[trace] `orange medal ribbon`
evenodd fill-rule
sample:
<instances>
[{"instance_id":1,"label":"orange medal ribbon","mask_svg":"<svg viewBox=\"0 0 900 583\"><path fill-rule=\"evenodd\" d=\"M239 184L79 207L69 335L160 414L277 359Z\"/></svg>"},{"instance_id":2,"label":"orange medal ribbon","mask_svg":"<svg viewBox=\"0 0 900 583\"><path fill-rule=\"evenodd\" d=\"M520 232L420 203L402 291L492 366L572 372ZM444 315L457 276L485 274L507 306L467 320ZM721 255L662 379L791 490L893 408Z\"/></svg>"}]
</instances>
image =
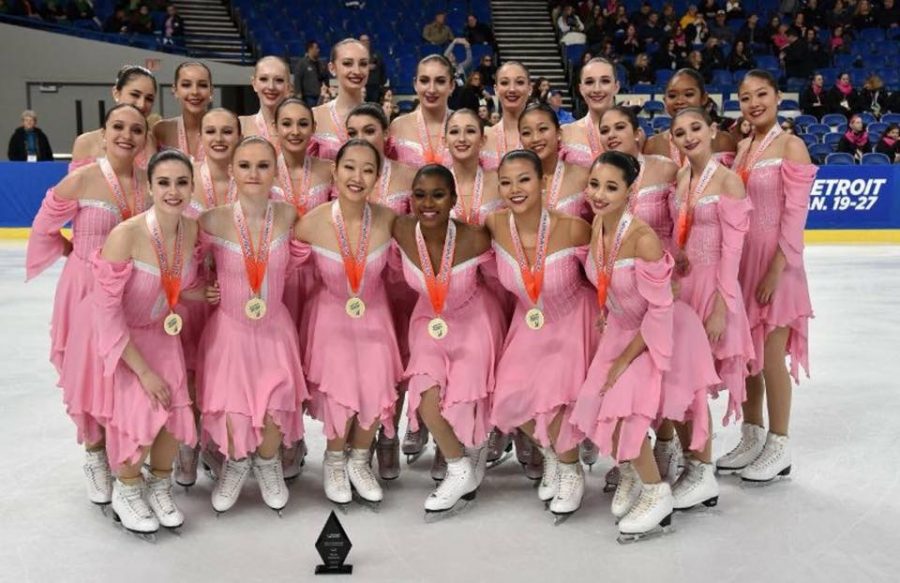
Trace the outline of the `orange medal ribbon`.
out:
<instances>
[{"instance_id":1,"label":"orange medal ribbon","mask_svg":"<svg viewBox=\"0 0 900 583\"><path fill-rule=\"evenodd\" d=\"M595 266L597 274L597 302L604 318L607 311L606 303L608 295L608 291L612 276L613 269L625 235L633 219L633 215L629 212L625 212L620 219L616 231L613 247L608 258L605 257L605 249L602 222L600 228L596 249L594 254Z\"/></svg>"},{"instance_id":2,"label":"orange medal ribbon","mask_svg":"<svg viewBox=\"0 0 900 583\"><path fill-rule=\"evenodd\" d=\"M676 241L677 245L680 249L684 249L689 238L693 220L693 209L707 187L719 165L714 158L711 157L704 169L697 184L694 189L680 207L678 217L676 228Z\"/></svg>"},{"instance_id":3,"label":"orange medal ribbon","mask_svg":"<svg viewBox=\"0 0 900 583\"><path fill-rule=\"evenodd\" d=\"M299 191L295 191L292 178L283 153L277 156L279 178L286 200L292 204L296 209L299 216L303 216L308 210L308 197L312 176L311 165L312 161L310 156L305 157L303 165L303 172Z\"/></svg>"},{"instance_id":4,"label":"orange medal ribbon","mask_svg":"<svg viewBox=\"0 0 900 583\"><path fill-rule=\"evenodd\" d=\"M165 294L170 313L174 311L179 299L181 288L181 280L183 261L183 241L184 237L183 220L179 220L177 228L174 249L174 257L170 266L166 252L164 243L155 212L150 212L145 215L147 225L151 235L151 239L157 258L160 274L161 283Z\"/></svg>"},{"instance_id":5,"label":"orange medal ribbon","mask_svg":"<svg viewBox=\"0 0 900 583\"><path fill-rule=\"evenodd\" d=\"M783 131L778 123L775 123L763 139L755 151L751 154L744 157L740 168L739 174L745 186L748 184L752 169L759 161L764 152ZM750 152L750 148L752 148L752 141L746 152Z\"/></svg>"},{"instance_id":6,"label":"orange medal ribbon","mask_svg":"<svg viewBox=\"0 0 900 583\"><path fill-rule=\"evenodd\" d=\"M98 163L100 170L104 177L112 192L114 200L117 206L123 221L145 210L145 197L139 183L136 173L132 169L132 193L134 197L135 205L134 211L129 204L125 193L112 166L106 158L99 158Z\"/></svg>"},{"instance_id":7,"label":"orange medal ribbon","mask_svg":"<svg viewBox=\"0 0 900 583\"><path fill-rule=\"evenodd\" d=\"M519 265L524 287L526 292L534 305L538 304L543 282L546 253L549 241L550 215L546 209L542 209L535 252L535 263L533 267L529 266L517 229L513 212L509 214L509 227L517 261Z\"/></svg>"},{"instance_id":8,"label":"orange medal ribbon","mask_svg":"<svg viewBox=\"0 0 900 583\"><path fill-rule=\"evenodd\" d=\"M350 290L353 296L358 296L366 266L372 218L371 213L371 208L368 203L364 206L360 237L355 254L350 247L349 239L338 199L332 203L332 221Z\"/></svg>"},{"instance_id":9,"label":"orange medal ribbon","mask_svg":"<svg viewBox=\"0 0 900 583\"><path fill-rule=\"evenodd\" d=\"M234 204L233 211L234 222L239 236L241 249L243 254L248 283L254 295L258 297L264 280L267 267L274 221L274 208L270 201L267 205L264 226L260 234L257 251L255 253L252 239L239 201Z\"/></svg>"},{"instance_id":10,"label":"orange medal ribbon","mask_svg":"<svg viewBox=\"0 0 900 583\"><path fill-rule=\"evenodd\" d=\"M443 311L449 288L455 250L456 228L455 223L451 220L448 225L447 231L443 247L441 261L438 273L435 273L419 223L416 223L415 234L418 253L430 301L436 316L440 316Z\"/></svg>"}]
</instances>

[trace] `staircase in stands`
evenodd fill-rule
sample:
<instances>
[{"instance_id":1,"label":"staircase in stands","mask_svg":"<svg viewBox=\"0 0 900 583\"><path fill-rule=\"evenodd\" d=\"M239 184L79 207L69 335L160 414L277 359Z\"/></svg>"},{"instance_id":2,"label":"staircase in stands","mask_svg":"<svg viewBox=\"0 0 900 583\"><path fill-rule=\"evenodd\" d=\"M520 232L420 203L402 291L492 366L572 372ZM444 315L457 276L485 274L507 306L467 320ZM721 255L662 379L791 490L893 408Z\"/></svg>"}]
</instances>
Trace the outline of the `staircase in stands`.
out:
<instances>
[{"instance_id":1,"label":"staircase in stands","mask_svg":"<svg viewBox=\"0 0 900 583\"><path fill-rule=\"evenodd\" d=\"M564 107L571 108L571 98L564 68L562 55L556 36L548 4L545 0L491 0L492 22L502 62L513 60L523 63L528 69L533 81L540 77L548 78L552 88L562 92Z\"/></svg>"},{"instance_id":2,"label":"staircase in stands","mask_svg":"<svg viewBox=\"0 0 900 583\"><path fill-rule=\"evenodd\" d=\"M229 11L227 3L219 0L174 0L173 3L184 20L185 36L185 45L193 57L242 64L252 64L252 55Z\"/></svg>"}]
</instances>

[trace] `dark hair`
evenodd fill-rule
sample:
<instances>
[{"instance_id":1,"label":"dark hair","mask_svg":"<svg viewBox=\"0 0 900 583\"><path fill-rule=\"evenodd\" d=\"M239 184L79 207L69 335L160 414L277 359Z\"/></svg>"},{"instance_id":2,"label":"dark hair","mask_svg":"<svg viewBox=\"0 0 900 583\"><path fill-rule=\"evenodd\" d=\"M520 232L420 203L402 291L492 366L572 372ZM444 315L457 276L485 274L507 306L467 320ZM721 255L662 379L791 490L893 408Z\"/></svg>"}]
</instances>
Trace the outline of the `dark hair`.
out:
<instances>
[{"instance_id":1,"label":"dark hair","mask_svg":"<svg viewBox=\"0 0 900 583\"><path fill-rule=\"evenodd\" d=\"M346 45L354 43L358 44L364 48L366 47L359 40L355 38L350 37L342 40L337 43L332 47L330 55L330 61L335 62L337 58L337 53L340 48Z\"/></svg>"},{"instance_id":2,"label":"dark hair","mask_svg":"<svg viewBox=\"0 0 900 583\"><path fill-rule=\"evenodd\" d=\"M257 144L261 144L266 146L271 151L273 158L277 158L277 153L273 144L263 137L258 135L243 137L235 148L234 153L235 157L238 150L244 147Z\"/></svg>"},{"instance_id":3,"label":"dark hair","mask_svg":"<svg viewBox=\"0 0 900 583\"><path fill-rule=\"evenodd\" d=\"M102 126L104 128L106 128L113 113L119 110L124 108L128 108L132 109L139 114L144 121L145 127L149 132L149 125L145 117L141 111L136 107L132 104L120 103L107 110Z\"/></svg>"},{"instance_id":4,"label":"dark hair","mask_svg":"<svg viewBox=\"0 0 900 583\"><path fill-rule=\"evenodd\" d=\"M280 103L276 106L274 118L276 122L279 120L283 108L289 105L298 105L304 108L309 114L313 121L313 125L315 125L315 118L312 110L304 100L297 97L288 97L278 102Z\"/></svg>"},{"instance_id":5,"label":"dark hair","mask_svg":"<svg viewBox=\"0 0 900 583\"><path fill-rule=\"evenodd\" d=\"M414 177L412 183L414 186L421 178L428 177L437 177L444 180L447 185L451 195L453 198L457 198L456 184L454 176L450 170L444 166L439 164L428 164L419 168Z\"/></svg>"},{"instance_id":6,"label":"dark hair","mask_svg":"<svg viewBox=\"0 0 900 583\"><path fill-rule=\"evenodd\" d=\"M367 148L372 151L376 158L376 170L378 174L380 174L382 165L382 155L372 144L365 140L360 138L352 138L343 144L339 149L336 155L335 164L339 164L346 153L351 147L360 147Z\"/></svg>"},{"instance_id":7,"label":"dark hair","mask_svg":"<svg viewBox=\"0 0 900 583\"><path fill-rule=\"evenodd\" d=\"M421 59L416 66L415 75L417 78L418 74L419 68L428 63L432 62L436 62L445 67L449 76L453 78L453 66L445 56L438 54L430 54Z\"/></svg>"},{"instance_id":8,"label":"dark hair","mask_svg":"<svg viewBox=\"0 0 900 583\"><path fill-rule=\"evenodd\" d=\"M501 167L507 163L519 160L523 160L531 164L536 172L539 179L543 179L543 168L540 158L533 151L521 149L508 151L502 158L498 167Z\"/></svg>"},{"instance_id":9,"label":"dark hair","mask_svg":"<svg viewBox=\"0 0 900 583\"><path fill-rule=\"evenodd\" d=\"M478 126L482 135L484 134L485 130L485 123L483 119L474 111L468 108L461 108L453 111L448 115L444 130L446 134L451 119L458 115L463 114L467 114L473 116L477 120Z\"/></svg>"},{"instance_id":10,"label":"dark hair","mask_svg":"<svg viewBox=\"0 0 900 583\"><path fill-rule=\"evenodd\" d=\"M548 116L558 131L560 128L560 124L557 115L547 103L541 102L533 102L528 104L518 118L518 126L521 127L522 121L526 115L535 112L541 112Z\"/></svg>"},{"instance_id":11,"label":"dark hair","mask_svg":"<svg viewBox=\"0 0 900 583\"><path fill-rule=\"evenodd\" d=\"M685 115L690 115L690 114L698 116L708 125L711 125L712 120L708 113L705 109L696 107L688 107L679 111L673 116L672 121L672 125L679 118Z\"/></svg>"},{"instance_id":12,"label":"dark hair","mask_svg":"<svg viewBox=\"0 0 900 583\"><path fill-rule=\"evenodd\" d=\"M315 40L308 40L306 43L305 48L307 52L314 46L318 45L319 43Z\"/></svg>"},{"instance_id":13,"label":"dark hair","mask_svg":"<svg viewBox=\"0 0 900 583\"><path fill-rule=\"evenodd\" d=\"M618 113L624 116L635 131L641 129L637 116L631 107L620 105L615 105L604 112L600 118L600 123L601 123L606 114L612 112Z\"/></svg>"},{"instance_id":14,"label":"dark hair","mask_svg":"<svg viewBox=\"0 0 900 583\"><path fill-rule=\"evenodd\" d=\"M673 84L675 79L680 76L686 76L692 79L698 87L701 92L701 94L706 95L707 93L704 80L701 74L697 70L689 68L683 68L676 71L669 80L666 86L666 91Z\"/></svg>"},{"instance_id":15,"label":"dark hair","mask_svg":"<svg viewBox=\"0 0 900 583\"><path fill-rule=\"evenodd\" d=\"M748 78L753 77L764 81L777 91L779 90L777 82L774 76L766 70L760 69L753 69L746 74L739 84L738 89L741 87Z\"/></svg>"},{"instance_id":16,"label":"dark hair","mask_svg":"<svg viewBox=\"0 0 900 583\"><path fill-rule=\"evenodd\" d=\"M598 164L608 164L616 167L622 171L627 186L631 187L639 175L640 169L640 164L636 157L629 154L611 150L599 155L594 161L591 166L591 172Z\"/></svg>"},{"instance_id":17,"label":"dark hair","mask_svg":"<svg viewBox=\"0 0 900 583\"><path fill-rule=\"evenodd\" d=\"M361 116L366 116L374 118L378 121L384 131L388 130L389 123L382 109L379 105L373 103L365 102L353 108L348 115L345 123L348 123L352 117Z\"/></svg>"},{"instance_id":18,"label":"dark hair","mask_svg":"<svg viewBox=\"0 0 900 583\"><path fill-rule=\"evenodd\" d=\"M147 77L153 82L154 92L158 92L158 86L154 75L147 69L143 67L134 65L124 65L117 73L116 79L114 87L117 91L122 91L125 86L138 77Z\"/></svg>"},{"instance_id":19,"label":"dark hair","mask_svg":"<svg viewBox=\"0 0 900 583\"><path fill-rule=\"evenodd\" d=\"M166 149L156 152L150 159L147 168L148 181L152 181L156 169L159 164L170 161L176 161L181 163L186 166L193 181L193 165L189 156L177 149Z\"/></svg>"},{"instance_id":20,"label":"dark hair","mask_svg":"<svg viewBox=\"0 0 900 583\"><path fill-rule=\"evenodd\" d=\"M206 72L209 78L210 83L212 84L212 75L211 71L207 65L200 61L186 61L181 63L176 67L175 71L175 75L174 79L176 84L178 83L182 70L188 67L194 66L198 66L203 68Z\"/></svg>"},{"instance_id":21,"label":"dark hair","mask_svg":"<svg viewBox=\"0 0 900 583\"><path fill-rule=\"evenodd\" d=\"M201 117L200 124L202 129L203 123L207 116L213 113L227 113L231 115L234 119L238 130L238 135L240 136L242 132L240 120L237 114L231 110L223 107L218 107L207 110Z\"/></svg>"}]
</instances>

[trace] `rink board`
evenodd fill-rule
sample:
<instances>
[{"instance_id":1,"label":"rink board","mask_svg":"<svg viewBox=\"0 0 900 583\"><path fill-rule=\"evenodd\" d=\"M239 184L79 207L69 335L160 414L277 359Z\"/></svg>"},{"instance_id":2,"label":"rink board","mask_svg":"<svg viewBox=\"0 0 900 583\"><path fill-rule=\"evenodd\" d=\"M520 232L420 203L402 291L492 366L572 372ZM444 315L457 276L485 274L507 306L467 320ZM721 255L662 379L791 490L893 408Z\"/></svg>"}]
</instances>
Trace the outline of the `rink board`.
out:
<instances>
[{"instance_id":1,"label":"rink board","mask_svg":"<svg viewBox=\"0 0 900 583\"><path fill-rule=\"evenodd\" d=\"M859 166L844 166L833 165L820 167L811 191L806 240L810 243L900 243L900 165L884 166L873 165ZM62 162L27 163L11 162L0 162L0 239L26 238L31 223L47 190L59 181L66 174L67 164Z\"/></svg>"}]
</instances>

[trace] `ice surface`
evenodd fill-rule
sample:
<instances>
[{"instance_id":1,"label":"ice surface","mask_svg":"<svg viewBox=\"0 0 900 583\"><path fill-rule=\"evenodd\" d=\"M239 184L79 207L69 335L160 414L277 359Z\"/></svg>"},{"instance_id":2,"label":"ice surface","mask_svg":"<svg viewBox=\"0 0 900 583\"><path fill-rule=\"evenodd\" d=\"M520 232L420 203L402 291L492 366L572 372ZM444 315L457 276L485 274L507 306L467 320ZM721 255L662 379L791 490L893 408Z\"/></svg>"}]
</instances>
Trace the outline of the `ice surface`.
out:
<instances>
[{"instance_id":1,"label":"ice surface","mask_svg":"<svg viewBox=\"0 0 900 583\"><path fill-rule=\"evenodd\" d=\"M712 512L675 516L675 534L623 548L615 542L617 531L608 508L612 494L602 494L602 477L610 462L600 462L589 475L583 508L565 524L555 528L530 484L512 461L489 472L475 505L459 516L434 524L423 523L423 502L431 488L429 452L386 488L385 501L379 514L356 505L340 517L354 545L348 560L355 568L352 580L371 582L486 582L671 581L762 582L897 581L900 573L900 308L900 247L809 247L807 258L816 318L810 325L812 378L795 391L793 428L793 479L763 488L741 488L735 478L721 478L720 505ZM177 491L177 500L188 519L180 538L162 531L155 546L122 533L86 500L74 427L65 414L48 355L48 328L53 290L61 264L28 285L24 285L24 246L20 242L0 245L0 448L0 582L311 581L319 560L313 545L331 509L322 492L321 461L324 444L319 423L306 423L311 452L303 475L291 485L291 499L281 520L263 505L255 483L249 480L235 509L217 519L209 502L211 483L203 476L190 492ZM720 455L735 445L740 429L716 427L715 454ZM721 419L725 398L713 403L715 420Z\"/></svg>"}]
</instances>

